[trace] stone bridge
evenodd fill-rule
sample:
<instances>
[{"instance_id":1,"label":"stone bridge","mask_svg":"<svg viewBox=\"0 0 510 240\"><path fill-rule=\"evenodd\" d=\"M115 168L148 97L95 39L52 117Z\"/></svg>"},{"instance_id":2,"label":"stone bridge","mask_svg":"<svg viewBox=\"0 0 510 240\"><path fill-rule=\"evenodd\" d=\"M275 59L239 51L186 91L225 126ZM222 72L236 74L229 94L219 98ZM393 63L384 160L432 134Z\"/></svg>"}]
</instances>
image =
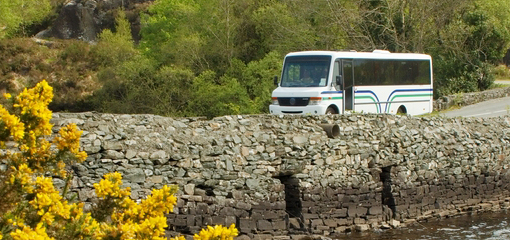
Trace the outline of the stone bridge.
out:
<instances>
[{"instance_id":1,"label":"stone bridge","mask_svg":"<svg viewBox=\"0 0 510 240\"><path fill-rule=\"evenodd\" d=\"M178 203L173 214L168 215L169 235L198 233L201 228L215 224L229 225L235 223L244 239L288 239L313 234L328 236L354 230L366 230L372 228L388 228L421 220L440 218L469 212L501 209L509 207L510 187L510 117L490 119L419 117L384 115L284 116L261 115L220 117L210 120L195 118L171 118L152 115L114 115L88 112L84 113L54 113L55 130L69 123L76 123L84 133L81 140L82 148L90 155L86 161L73 167L76 176L72 183L72 190L77 193L80 200L92 205L95 195L92 184L98 182L105 173L115 171L122 173L124 185L132 188L132 199L144 198L152 188L159 188L166 184L179 185Z\"/></svg>"}]
</instances>

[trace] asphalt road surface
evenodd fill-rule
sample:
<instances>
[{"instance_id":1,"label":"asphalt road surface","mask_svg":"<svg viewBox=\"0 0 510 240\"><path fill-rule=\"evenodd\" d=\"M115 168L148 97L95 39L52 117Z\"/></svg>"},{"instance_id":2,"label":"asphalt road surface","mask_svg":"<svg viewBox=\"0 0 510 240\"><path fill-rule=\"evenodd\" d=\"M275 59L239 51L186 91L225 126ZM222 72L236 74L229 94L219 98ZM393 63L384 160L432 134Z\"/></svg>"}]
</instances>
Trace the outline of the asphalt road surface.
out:
<instances>
[{"instance_id":1,"label":"asphalt road surface","mask_svg":"<svg viewBox=\"0 0 510 240\"><path fill-rule=\"evenodd\" d=\"M506 97L504 98L494 99L463 107L459 109L449 111L441 114L442 115L448 117L489 117L510 116L510 97ZM510 81L506 80L507 81L496 81L496 83L508 85L510 86Z\"/></svg>"},{"instance_id":2,"label":"asphalt road surface","mask_svg":"<svg viewBox=\"0 0 510 240\"><path fill-rule=\"evenodd\" d=\"M492 99L492 100L481 102L473 105L469 105L461 108L440 114L447 117L496 117L501 116L510 115L510 97L506 97L504 98Z\"/></svg>"}]
</instances>

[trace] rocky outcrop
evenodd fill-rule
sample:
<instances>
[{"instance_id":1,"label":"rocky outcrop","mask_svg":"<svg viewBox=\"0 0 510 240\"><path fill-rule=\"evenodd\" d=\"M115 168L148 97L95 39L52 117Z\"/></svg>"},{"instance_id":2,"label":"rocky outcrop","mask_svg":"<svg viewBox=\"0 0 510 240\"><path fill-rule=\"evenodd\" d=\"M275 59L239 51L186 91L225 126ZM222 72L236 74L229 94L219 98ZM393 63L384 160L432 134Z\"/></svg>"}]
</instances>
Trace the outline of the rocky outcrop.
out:
<instances>
[{"instance_id":1,"label":"rocky outcrop","mask_svg":"<svg viewBox=\"0 0 510 240\"><path fill-rule=\"evenodd\" d=\"M60 11L59 15L50 28L40 32L34 37L39 38L78 39L89 42L94 42L98 34L104 29L114 29L115 21L114 11L121 8L127 11L133 11L136 13L140 10L139 7L145 3L151 2L154 0L71 0L64 5ZM129 21L131 21L133 38L138 41L139 25L139 19L138 14L130 14Z\"/></svg>"}]
</instances>

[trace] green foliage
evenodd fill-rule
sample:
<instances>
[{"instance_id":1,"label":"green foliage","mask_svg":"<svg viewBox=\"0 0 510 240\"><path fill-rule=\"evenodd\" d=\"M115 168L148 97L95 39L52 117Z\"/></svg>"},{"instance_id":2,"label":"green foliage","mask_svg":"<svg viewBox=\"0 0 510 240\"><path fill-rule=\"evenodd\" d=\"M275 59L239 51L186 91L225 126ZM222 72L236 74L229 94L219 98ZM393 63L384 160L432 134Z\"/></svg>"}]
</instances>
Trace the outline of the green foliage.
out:
<instances>
[{"instance_id":1,"label":"green foliage","mask_svg":"<svg viewBox=\"0 0 510 240\"><path fill-rule=\"evenodd\" d=\"M41 21L45 18L52 13L52 8L50 0L2 0L0 3L0 39L10 36L16 32L19 28L23 26L32 24Z\"/></svg>"},{"instance_id":2,"label":"green foliage","mask_svg":"<svg viewBox=\"0 0 510 240\"><path fill-rule=\"evenodd\" d=\"M483 7L483 2L476 2L475 4L466 6L464 10L457 13L450 23L438 32L441 45L432 52L435 62L434 68L436 79L435 97L461 92L469 92L482 90L486 90L493 84L495 77L492 69L495 64L498 64L506 50L510 41L510 36L507 29L499 24L495 24L494 16L490 17L487 6ZM493 1L488 1L488 5Z\"/></svg>"},{"instance_id":3,"label":"green foliage","mask_svg":"<svg viewBox=\"0 0 510 240\"><path fill-rule=\"evenodd\" d=\"M141 16L141 39L137 47L133 42L128 22L123 11L117 13L115 29L101 32L97 45L92 46L69 41L58 54L51 50L55 45L38 53L30 51L24 46L7 46L0 44L0 49L5 56L0 56L1 85L9 89L17 88L14 80L28 84L34 79L50 78L57 91L53 110L93 110L122 113L148 113L176 116L209 116L244 113L267 113L273 84L273 77L280 74L283 54L293 51L353 49L359 51L371 51L375 49L385 49L395 52L420 52L432 55L434 66L434 94L436 98L444 95L488 89L494 80L493 66L499 63L510 44L510 2L494 0L409 0L317 1L312 4L306 0L218 0L155 0ZM11 21L17 15L5 9L20 9L19 0L0 2L0 28L0 35L5 36L10 28L1 27L17 22L17 26L26 26L29 22ZM63 0L43 0L54 6L61 4ZM29 11L31 21L39 18ZM99 91L94 91L99 84L103 88ZM46 52L52 53L38 60ZM35 0L27 0L31 5Z\"/></svg>"},{"instance_id":4,"label":"green foliage","mask_svg":"<svg viewBox=\"0 0 510 240\"><path fill-rule=\"evenodd\" d=\"M140 47L146 56L153 58L161 64L164 65L172 63L186 66L190 65L188 59L193 59L197 54L196 48L201 46L201 41L200 36L195 35L188 24L191 21L193 21L198 7L193 0L156 0L149 8L147 14L141 14L141 19L142 23ZM182 60L184 63L180 64Z\"/></svg>"},{"instance_id":5,"label":"green foliage","mask_svg":"<svg viewBox=\"0 0 510 240\"><path fill-rule=\"evenodd\" d=\"M510 79L510 70L506 65L502 64L496 66L493 71L494 75L495 75L496 79Z\"/></svg>"},{"instance_id":6,"label":"green foliage","mask_svg":"<svg viewBox=\"0 0 510 240\"><path fill-rule=\"evenodd\" d=\"M163 68L157 69L153 60L140 56L113 68L108 68L104 70L99 74L98 79L103 82L103 88L95 93L91 100L95 108L103 112L124 113L136 114L147 113L171 116L184 116L186 112L186 107L189 100L192 82L194 76L191 70L182 68L164 66Z\"/></svg>"},{"instance_id":7,"label":"green foliage","mask_svg":"<svg viewBox=\"0 0 510 240\"><path fill-rule=\"evenodd\" d=\"M137 113L150 113L149 108L144 111L140 112L145 106L138 100L142 97L132 91L137 92L139 86L142 86L141 83L149 78L157 72L151 61L143 57L139 57L123 63L118 66L106 68L100 71L98 75L98 79L104 86L99 90L94 92L94 94L90 100L94 107L100 111L105 112L134 114Z\"/></svg>"},{"instance_id":8,"label":"green foliage","mask_svg":"<svg viewBox=\"0 0 510 240\"><path fill-rule=\"evenodd\" d=\"M131 33L130 24L126 18L124 11L119 10L115 19L116 21L116 25L115 32L113 32L109 29L105 29L99 36L99 41L93 50L93 53L96 58L96 62L99 62L103 66L115 66L123 62L130 60L138 54L138 51L135 49Z\"/></svg>"},{"instance_id":9,"label":"green foliage","mask_svg":"<svg viewBox=\"0 0 510 240\"><path fill-rule=\"evenodd\" d=\"M262 37L263 45L266 46L266 51L274 50L280 52L285 53L293 51L308 50L314 49L315 38L313 29L306 17L308 15L304 12L301 14L295 14L287 4L283 3L276 3L271 5L260 8L254 12L253 19L256 24L257 33Z\"/></svg>"},{"instance_id":10,"label":"green foliage","mask_svg":"<svg viewBox=\"0 0 510 240\"><path fill-rule=\"evenodd\" d=\"M275 76L279 76L281 72L282 58L277 52L271 52L262 59L258 61L253 61L249 63L243 73L243 77L241 81L242 86L245 88L250 98L253 102L255 113L268 113L268 107L271 101L271 95L272 91L275 87L273 82Z\"/></svg>"},{"instance_id":11,"label":"green foliage","mask_svg":"<svg viewBox=\"0 0 510 240\"><path fill-rule=\"evenodd\" d=\"M215 73L211 71L206 71L194 79L192 89L192 96L189 101L189 105L188 110L191 115L205 116L209 118L222 115L245 114L252 112L251 105L252 105L248 95L244 89L235 78L225 77L217 78Z\"/></svg>"}]
</instances>

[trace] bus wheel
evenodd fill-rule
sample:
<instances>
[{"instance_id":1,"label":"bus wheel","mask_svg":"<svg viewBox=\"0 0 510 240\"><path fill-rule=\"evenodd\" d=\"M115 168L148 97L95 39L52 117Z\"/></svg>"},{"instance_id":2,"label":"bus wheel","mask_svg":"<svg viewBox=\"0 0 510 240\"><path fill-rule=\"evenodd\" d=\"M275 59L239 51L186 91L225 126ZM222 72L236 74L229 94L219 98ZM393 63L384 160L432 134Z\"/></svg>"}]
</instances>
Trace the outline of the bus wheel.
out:
<instances>
[{"instance_id":1,"label":"bus wheel","mask_svg":"<svg viewBox=\"0 0 510 240\"><path fill-rule=\"evenodd\" d=\"M328 107L325 113L326 115L337 114L336 110L332 107Z\"/></svg>"},{"instance_id":2,"label":"bus wheel","mask_svg":"<svg viewBox=\"0 0 510 240\"><path fill-rule=\"evenodd\" d=\"M399 107L397 111L397 115L405 115L407 114L407 110L406 109L403 105Z\"/></svg>"}]
</instances>

